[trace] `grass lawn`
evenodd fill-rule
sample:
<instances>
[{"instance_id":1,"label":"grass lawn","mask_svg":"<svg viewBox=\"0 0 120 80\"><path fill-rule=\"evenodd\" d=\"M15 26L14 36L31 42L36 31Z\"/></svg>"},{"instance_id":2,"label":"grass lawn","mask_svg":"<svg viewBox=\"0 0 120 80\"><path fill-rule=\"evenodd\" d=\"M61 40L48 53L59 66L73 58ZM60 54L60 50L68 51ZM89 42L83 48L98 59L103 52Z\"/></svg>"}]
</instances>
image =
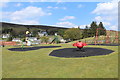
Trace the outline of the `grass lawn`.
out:
<instances>
[{"instance_id":1,"label":"grass lawn","mask_svg":"<svg viewBox=\"0 0 120 80\"><path fill-rule=\"evenodd\" d=\"M61 58L57 57L49 56L50 52L56 49L65 48L72 48L71 44L55 44L54 45L54 46L57 45L57 46L61 45L63 47L53 48L44 48L36 50L30 51L20 52L14 51L10 51L6 49L14 47L12 46L7 46L3 48L2 57L3 62L2 65L3 69L2 70L2 77L5 78L117 78L118 76L118 47L116 46L86 46L89 47L97 47L109 49L116 51L112 53L112 54L100 56L96 56L81 58ZM44 44L45 46L52 45L54 44L45 44Z\"/></svg>"}]
</instances>

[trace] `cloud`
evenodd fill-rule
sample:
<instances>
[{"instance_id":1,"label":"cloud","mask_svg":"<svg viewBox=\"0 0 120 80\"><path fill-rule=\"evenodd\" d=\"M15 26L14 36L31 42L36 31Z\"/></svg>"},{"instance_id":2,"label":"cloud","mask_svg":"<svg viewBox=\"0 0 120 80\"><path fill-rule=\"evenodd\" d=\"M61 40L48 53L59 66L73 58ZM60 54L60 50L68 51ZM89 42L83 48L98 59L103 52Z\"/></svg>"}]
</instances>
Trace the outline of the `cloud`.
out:
<instances>
[{"instance_id":1,"label":"cloud","mask_svg":"<svg viewBox=\"0 0 120 80\"><path fill-rule=\"evenodd\" d=\"M115 24L117 24L118 20L118 0L113 0L113 1L101 3L98 3L96 8L92 11L92 13L98 15L93 19L98 22L103 22L104 26L108 29L118 29L116 28L115 28ZM111 27L112 25L112 28Z\"/></svg>"},{"instance_id":2,"label":"cloud","mask_svg":"<svg viewBox=\"0 0 120 80\"><path fill-rule=\"evenodd\" d=\"M96 18L95 16L95 21L102 21L103 20L101 16L97 16Z\"/></svg>"},{"instance_id":3,"label":"cloud","mask_svg":"<svg viewBox=\"0 0 120 80\"><path fill-rule=\"evenodd\" d=\"M9 2L5 1L7 2L2 1L1 3L0 1L0 7L7 7L7 3ZM8 0L8 1L9 1L10 0Z\"/></svg>"},{"instance_id":4,"label":"cloud","mask_svg":"<svg viewBox=\"0 0 120 80\"><path fill-rule=\"evenodd\" d=\"M66 7L62 7L63 11L64 10L68 9Z\"/></svg>"},{"instance_id":5,"label":"cloud","mask_svg":"<svg viewBox=\"0 0 120 80\"><path fill-rule=\"evenodd\" d=\"M60 7L55 7L49 6L46 8L51 9L58 9Z\"/></svg>"},{"instance_id":6,"label":"cloud","mask_svg":"<svg viewBox=\"0 0 120 80\"><path fill-rule=\"evenodd\" d=\"M72 19L76 19L75 18L74 16L66 16L63 18L59 20L63 21Z\"/></svg>"},{"instance_id":7,"label":"cloud","mask_svg":"<svg viewBox=\"0 0 120 80\"><path fill-rule=\"evenodd\" d=\"M54 6L56 7L50 6L46 7L49 9L61 9L66 10L68 8L64 7L60 7Z\"/></svg>"},{"instance_id":8,"label":"cloud","mask_svg":"<svg viewBox=\"0 0 120 80\"><path fill-rule=\"evenodd\" d=\"M85 29L86 27L87 26L89 29L90 25L91 24L87 25L83 25L78 26L82 29Z\"/></svg>"},{"instance_id":9,"label":"cloud","mask_svg":"<svg viewBox=\"0 0 120 80\"><path fill-rule=\"evenodd\" d=\"M48 15L52 15L52 13L48 13Z\"/></svg>"},{"instance_id":10,"label":"cloud","mask_svg":"<svg viewBox=\"0 0 120 80\"><path fill-rule=\"evenodd\" d=\"M112 24L109 22L103 22L103 25L106 26L110 26Z\"/></svg>"},{"instance_id":11,"label":"cloud","mask_svg":"<svg viewBox=\"0 0 120 80\"><path fill-rule=\"evenodd\" d=\"M79 8L83 7L83 5L81 4L79 4L78 7Z\"/></svg>"},{"instance_id":12,"label":"cloud","mask_svg":"<svg viewBox=\"0 0 120 80\"><path fill-rule=\"evenodd\" d=\"M27 7L19 11L17 11L13 12L11 16L14 18L22 18L20 17L24 18L35 17L41 16L48 15L48 13L45 13L42 9L42 8L35 7L31 6L30 6L28 7Z\"/></svg>"},{"instance_id":13,"label":"cloud","mask_svg":"<svg viewBox=\"0 0 120 80\"><path fill-rule=\"evenodd\" d=\"M118 26L116 25L114 25L109 28L112 30L118 30Z\"/></svg>"},{"instance_id":14,"label":"cloud","mask_svg":"<svg viewBox=\"0 0 120 80\"><path fill-rule=\"evenodd\" d=\"M70 22L66 21L67 22L60 22L56 23L56 26L67 27L67 28L78 27L78 26Z\"/></svg>"},{"instance_id":15,"label":"cloud","mask_svg":"<svg viewBox=\"0 0 120 80\"><path fill-rule=\"evenodd\" d=\"M6 3L4 2L0 2L0 7L5 7L6 5Z\"/></svg>"},{"instance_id":16,"label":"cloud","mask_svg":"<svg viewBox=\"0 0 120 80\"><path fill-rule=\"evenodd\" d=\"M7 7L7 3L11 1L9 0L0 0L0 7Z\"/></svg>"},{"instance_id":17,"label":"cloud","mask_svg":"<svg viewBox=\"0 0 120 80\"><path fill-rule=\"evenodd\" d=\"M23 4L20 3L17 3L15 6L19 7Z\"/></svg>"},{"instance_id":18,"label":"cloud","mask_svg":"<svg viewBox=\"0 0 120 80\"><path fill-rule=\"evenodd\" d=\"M53 14L51 13L45 12L42 8L38 7L29 6L27 7L22 9L18 11L12 12L3 12L3 18L11 20L9 21L11 22L22 23L26 24L24 23L29 24L38 24L39 21L38 21L41 16L48 16Z\"/></svg>"},{"instance_id":19,"label":"cloud","mask_svg":"<svg viewBox=\"0 0 120 80\"><path fill-rule=\"evenodd\" d=\"M47 2L47 0L21 0L21 2L28 2L32 3L37 2Z\"/></svg>"},{"instance_id":20,"label":"cloud","mask_svg":"<svg viewBox=\"0 0 120 80\"><path fill-rule=\"evenodd\" d=\"M50 9L54 7L51 6L46 7Z\"/></svg>"},{"instance_id":21,"label":"cloud","mask_svg":"<svg viewBox=\"0 0 120 80\"><path fill-rule=\"evenodd\" d=\"M105 22L105 19L104 18L100 16L96 16L94 20L96 21L99 26L100 21L101 22L103 22L103 25L106 26L110 26L111 25L110 22Z\"/></svg>"},{"instance_id":22,"label":"cloud","mask_svg":"<svg viewBox=\"0 0 120 80\"><path fill-rule=\"evenodd\" d=\"M57 0L57 1L56 5L64 3L62 0Z\"/></svg>"},{"instance_id":23,"label":"cloud","mask_svg":"<svg viewBox=\"0 0 120 80\"><path fill-rule=\"evenodd\" d=\"M1 0L0 2L10 2L10 0Z\"/></svg>"},{"instance_id":24,"label":"cloud","mask_svg":"<svg viewBox=\"0 0 120 80\"><path fill-rule=\"evenodd\" d=\"M97 4L97 5L96 9L91 13L94 13L98 15L102 14L106 15L111 14L113 15L114 13L116 15L118 11L117 9L118 7L118 2L109 2L105 3L101 3Z\"/></svg>"}]
</instances>

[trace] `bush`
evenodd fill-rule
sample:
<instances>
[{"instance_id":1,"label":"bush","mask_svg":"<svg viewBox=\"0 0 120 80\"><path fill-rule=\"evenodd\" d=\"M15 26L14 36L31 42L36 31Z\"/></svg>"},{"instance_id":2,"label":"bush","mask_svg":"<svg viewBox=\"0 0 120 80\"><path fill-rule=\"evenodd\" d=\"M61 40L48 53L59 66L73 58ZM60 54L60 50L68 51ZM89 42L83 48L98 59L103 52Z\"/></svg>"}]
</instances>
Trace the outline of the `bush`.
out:
<instances>
[{"instance_id":1,"label":"bush","mask_svg":"<svg viewBox=\"0 0 120 80\"><path fill-rule=\"evenodd\" d=\"M40 38L42 43L48 43L49 39L47 36L44 36Z\"/></svg>"},{"instance_id":2,"label":"bush","mask_svg":"<svg viewBox=\"0 0 120 80\"><path fill-rule=\"evenodd\" d=\"M24 42L26 41L25 38L22 38L21 41Z\"/></svg>"},{"instance_id":3,"label":"bush","mask_svg":"<svg viewBox=\"0 0 120 80\"><path fill-rule=\"evenodd\" d=\"M69 28L71 29L67 29L64 34L63 38L65 39L69 39L73 41L74 40L78 40L82 38L82 33L80 29L78 28Z\"/></svg>"},{"instance_id":4,"label":"bush","mask_svg":"<svg viewBox=\"0 0 120 80\"><path fill-rule=\"evenodd\" d=\"M13 37L9 36L11 37L7 38L7 41L12 41Z\"/></svg>"}]
</instances>

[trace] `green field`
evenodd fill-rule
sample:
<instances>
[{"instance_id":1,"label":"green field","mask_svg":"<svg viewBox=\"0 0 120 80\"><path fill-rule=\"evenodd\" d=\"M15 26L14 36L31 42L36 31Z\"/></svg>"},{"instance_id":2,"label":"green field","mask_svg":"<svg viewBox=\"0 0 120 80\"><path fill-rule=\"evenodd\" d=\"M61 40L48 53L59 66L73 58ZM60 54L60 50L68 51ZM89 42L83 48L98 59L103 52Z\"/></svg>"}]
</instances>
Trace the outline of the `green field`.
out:
<instances>
[{"instance_id":1,"label":"green field","mask_svg":"<svg viewBox=\"0 0 120 80\"><path fill-rule=\"evenodd\" d=\"M11 48L15 46L9 46L3 47L2 56L2 68L3 66L2 72L2 77L5 78L117 78L118 76L118 47L116 46L86 46L89 47L97 47L109 49L116 51L112 53L112 54L100 56L96 56L81 58L61 58L57 57L49 56L50 52L56 49L65 48L71 48L73 47L70 43L68 44L54 44L55 45L59 46L59 45L63 47L55 48L44 48L36 50L30 51L20 52L14 51L10 51L6 49ZM48 43L43 45L39 45L42 46L48 46ZM52 44L49 44L49 46L51 45L54 45Z\"/></svg>"}]
</instances>

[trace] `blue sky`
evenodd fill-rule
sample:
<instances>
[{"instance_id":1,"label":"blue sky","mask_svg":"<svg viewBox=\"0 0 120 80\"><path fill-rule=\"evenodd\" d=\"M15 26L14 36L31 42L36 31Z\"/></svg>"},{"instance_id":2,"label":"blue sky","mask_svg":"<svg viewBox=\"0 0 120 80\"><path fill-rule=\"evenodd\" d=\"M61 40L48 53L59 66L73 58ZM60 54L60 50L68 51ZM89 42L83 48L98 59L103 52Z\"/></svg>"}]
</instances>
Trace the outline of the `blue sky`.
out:
<instances>
[{"instance_id":1,"label":"blue sky","mask_svg":"<svg viewBox=\"0 0 120 80\"><path fill-rule=\"evenodd\" d=\"M76 27L80 26L80 28L85 28L86 24L87 25L89 26L92 21L96 21L98 24L101 20L103 22L106 29L109 30L117 30L117 25L118 27L117 20L117 16L118 18L117 11L117 1L110 1L108 2L58 2L60 3L56 2L9 2L2 4L2 12L1 10L2 16L2 20L0 21L7 22L16 23L20 24L35 25L49 25L63 27L67 27L69 28Z\"/></svg>"}]
</instances>

